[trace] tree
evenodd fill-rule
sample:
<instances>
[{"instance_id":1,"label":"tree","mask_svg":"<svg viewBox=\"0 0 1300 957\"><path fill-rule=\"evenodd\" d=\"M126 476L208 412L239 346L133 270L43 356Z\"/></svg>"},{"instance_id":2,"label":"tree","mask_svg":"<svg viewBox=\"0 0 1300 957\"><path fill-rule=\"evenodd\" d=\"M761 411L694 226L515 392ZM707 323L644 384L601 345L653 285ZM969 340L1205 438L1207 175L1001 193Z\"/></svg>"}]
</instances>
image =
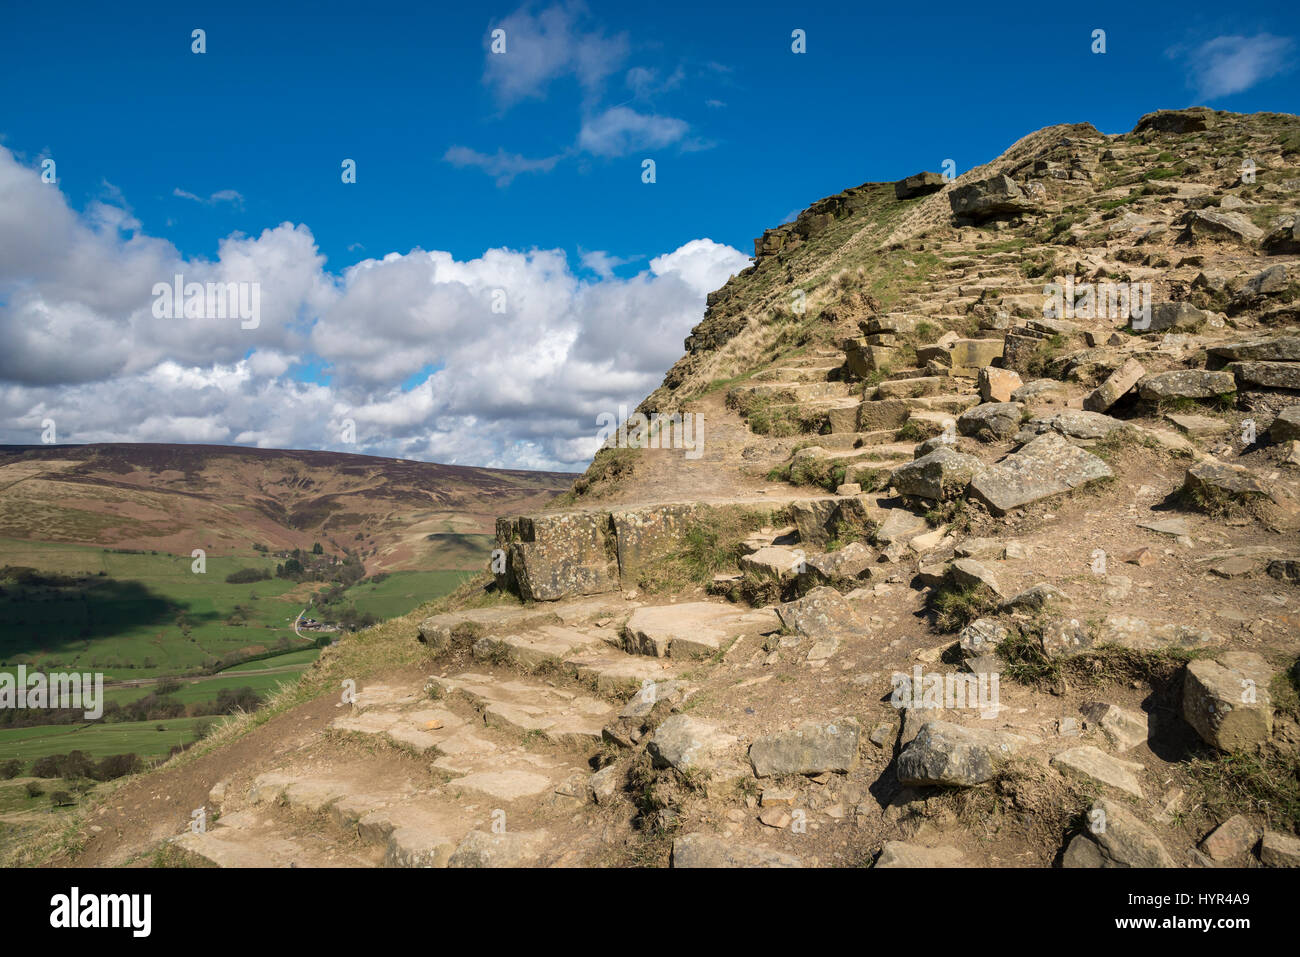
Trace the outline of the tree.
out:
<instances>
[{"instance_id":1,"label":"tree","mask_svg":"<svg viewBox=\"0 0 1300 957\"><path fill-rule=\"evenodd\" d=\"M323 549L321 543L315 542L312 548L312 554L319 555L323 554Z\"/></svg>"}]
</instances>

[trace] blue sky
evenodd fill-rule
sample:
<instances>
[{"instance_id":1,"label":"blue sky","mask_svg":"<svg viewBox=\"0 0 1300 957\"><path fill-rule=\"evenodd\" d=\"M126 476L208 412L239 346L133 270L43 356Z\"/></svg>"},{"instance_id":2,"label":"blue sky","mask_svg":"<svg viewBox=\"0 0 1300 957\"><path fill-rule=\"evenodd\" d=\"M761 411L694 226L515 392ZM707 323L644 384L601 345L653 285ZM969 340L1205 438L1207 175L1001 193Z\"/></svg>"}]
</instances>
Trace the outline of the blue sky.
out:
<instances>
[{"instance_id":1,"label":"blue sky","mask_svg":"<svg viewBox=\"0 0 1300 957\"><path fill-rule=\"evenodd\" d=\"M21 172L55 159L60 200L99 258L135 257L147 241L166 245L152 263L232 263L242 250L267 284L274 266L296 276L280 339L230 340L207 354L163 347L148 334L131 352L97 364L78 360L64 377L51 357L0 365L0 380L33 391L11 401L3 442L29 434L37 405L52 409L78 389L123 389L163 373L190 385L178 414L107 424L69 418L75 438L331 443L300 428L187 427L213 412L210 393L226 367L253 360L246 388L308 384L360 391L327 399L374 416L383 403L430 383L424 418L377 429L359 450L488 463L582 466L592 409L645 395L680 351L680 339L702 312L704 284L718 284L751 253L753 237L824 195L870 180L891 180L954 159L958 172L992 159L1020 136L1052 123L1089 121L1106 133L1127 131L1145 111L1204 103L1221 109L1295 111L1300 18L1294 9L1178 3L1006 6L1002 12L952 5L876 10L865 4L720 3L320 4L95 4L11 5L0 38L0 144ZM558 275L563 294L554 301L532 288L533 307L569 310L573 323L562 335L582 401L524 429L508 425L482 444L457 436L450 419L518 423L558 381L457 405L455 376L475 374L445 339L468 334L421 313L430 337L388 343L421 355L347 369L346 336L311 327L323 315L365 326L365 308L402 311L377 292L341 307L350 266L422 250L450 254L436 281L477 288L461 273L489 250L560 250L564 262L531 256L521 266L540 283ZM623 378L597 360L610 331L592 329L615 308L649 310L619 317L624 328L647 323L667 339ZM71 343L80 323L123 323L140 332L137 303L89 294L49 335ZM14 297L40 280L101 290L104 283L29 267L0 269L0 327L21 320ZM538 320L503 341L536 345L557 331ZM340 182L343 159L357 161L357 183ZM506 29L506 53L487 49L495 28ZM190 52L194 28L206 30L206 53ZM807 53L790 52L795 28L806 31ZM1091 53L1093 30L1106 30L1106 53ZM645 158L656 162L656 183L640 179ZM112 341L107 328L89 331L86 342ZM15 344L31 347L30 321ZM621 384L597 390L601 376Z\"/></svg>"}]
</instances>

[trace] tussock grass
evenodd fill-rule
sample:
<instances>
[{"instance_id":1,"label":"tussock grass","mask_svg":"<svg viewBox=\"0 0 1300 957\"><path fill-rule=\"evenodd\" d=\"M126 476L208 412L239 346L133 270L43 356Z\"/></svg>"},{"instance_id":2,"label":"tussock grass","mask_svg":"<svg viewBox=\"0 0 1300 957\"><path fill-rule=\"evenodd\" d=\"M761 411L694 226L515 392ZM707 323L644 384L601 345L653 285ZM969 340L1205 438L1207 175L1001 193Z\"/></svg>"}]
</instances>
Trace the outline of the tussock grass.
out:
<instances>
[{"instance_id":1,"label":"tussock grass","mask_svg":"<svg viewBox=\"0 0 1300 957\"><path fill-rule=\"evenodd\" d=\"M929 604L934 617L935 626L942 632L951 632L959 630L971 622L996 610L1001 602L992 590L983 585L965 586L959 587L949 581L930 594Z\"/></svg>"}]
</instances>

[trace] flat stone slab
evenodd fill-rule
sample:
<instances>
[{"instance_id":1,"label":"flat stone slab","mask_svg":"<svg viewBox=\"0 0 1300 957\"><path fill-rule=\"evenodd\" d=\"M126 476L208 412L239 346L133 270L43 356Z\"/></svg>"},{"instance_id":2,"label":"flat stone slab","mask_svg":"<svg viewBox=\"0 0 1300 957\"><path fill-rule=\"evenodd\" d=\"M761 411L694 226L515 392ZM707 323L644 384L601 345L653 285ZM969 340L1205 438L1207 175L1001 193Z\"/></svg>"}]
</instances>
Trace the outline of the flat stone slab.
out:
<instances>
[{"instance_id":1,"label":"flat stone slab","mask_svg":"<svg viewBox=\"0 0 1300 957\"><path fill-rule=\"evenodd\" d=\"M1235 393L1237 389L1236 380L1231 372L1214 372L1202 370L1177 370L1146 376L1138 384L1139 395L1149 401L1177 398L1200 399L1211 399L1221 395Z\"/></svg>"},{"instance_id":2,"label":"flat stone slab","mask_svg":"<svg viewBox=\"0 0 1300 957\"><path fill-rule=\"evenodd\" d=\"M825 772L847 772L857 765L860 727L855 719L846 718L837 721L820 723L808 722L793 730L762 736L754 741L750 748L749 757L757 777L793 774L817 774Z\"/></svg>"},{"instance_id":3,"label":"flat stone slab","mask_svg":"<svg viewBox=\"0 0 1300 957\"><path fill-rule=\"evenodd\" d=\"M723 732L711 723L676 713L660 724L647 748L655 765L659 767L672 767L679 771L701 770L707 772L715 770L725 763L731 751L739 746L739 738Z\"/></svg>"},{"instance_id":4,"label":"flat stone slab","mask_svg":"<svg viewBox=\"0 0 1300 957\"><path fill-rule=\"evenodd\" d=\"M1300 362L1243 361L1231 363L1225 368L1242 386L1300 391Z\"/></svg>"},{"instance_id":5,"label":"flat stone slab","mask_svg":"<svg viewBox=\"0 0 1300 957\"><path fill-rule=\"evenodd\" d=\"M1091 482L1113 476L1112 470L1101 459L1073 445L1060 435L1053 432L1042 435L1023 446L1019 451L987 469L970 482L970 492L989 507L996 515L1002 515L1015 508L1063 493Z\"/></svg>"},{"instance_id":6,"label":"flat stone slab","mask_svg":"<svg viewBox=\"0 0 1300 957\"><path fill-rule=\"evenodd\" d=\"M715 654L743 634L776 631L780 626L776 613L769 609L756 610L713 602L690 602L674 605L643 607L633 612L625 627L625 647L630 653L674 658L705 657Z\"/></svg>"},{"instance_id":7,"label":"flat stone slab","mask_svg":"<svg viewBox=\"0 0 1300 957\"><path fill-rule=\"evenodd\" d=\"M1215 346L1208 348L1207 352L1211 355L1233 361L1267 361L1300 362L1300 336L1271 336L1253 338Z\"/></svg>"},{"instance_id":8,"label":"flat stone slab","mask_svg":"<svg viewBox=\"0 0 1300 957\"><path fill-rule=\"evenodd\" d=\"M798 858L788 854L751 845L740 844L704 834L688 834L674 840L671 861L672 868L796 868L801 866Z\"/></svg>"},{"instance_id":9,"label":"flat stone slab","mask_svg":"<svg viewBox=\"0 0 1300 957\"><path fill-rule=\"evenodd\" d=\"M1165 416L1166 420L1172 423L1184 433L1195 438L1210 438L1223 434L1231 429L1231 423L1225 420L1206 416L1170 413Z\"/></svg>"},{"instance_id":10,"label":"flat stone slab","mask_svg":"<svg viewBox=\"0 0 1300 957\"><path fill-rule=\"evenodd\" d=\"M446 694L457 694L469 701L492 723L509 726L524 732L540 732L546 739L556 743L572 743L601 740L603 726L615 713L614 707L607 702L561 689L521 680L502 680L475 673L463 673L452 678L434 679Z\"/></svg>"},{"instance_id":11,"label":"flat stone slab","mask_svg":"<svg viewBox=\"0 0 1300 957\"><path fill-rule=\"evenodd\" d=\"M966 862L961 852L955 848L944 846L931 848L897 841L886 841L874 865L875 868L942 868L966 866Z\"/></svg>"},{"instance_id":12,"label":"flat stone slab","mask_svg":"<svg viewBox=\"0 0 1300 957\"><path fill-rule=\"evenodd\" d=\"M537 863L546 845L547 835L545 831L492 833L476 830L468 833L457 846L447 862L449 868L485 868L530 866Z\"/></svg>"},{"instance_id":13,"label":"flat stone slab","mask_svg":"<svg viewBox=\"0 0 1300 957\"><path fill-rule=\"evenodd\" d=\"M1136 773L1143 767L1139 764L1115 758L1092 746L1083 746L1058 753L1051 760L1051 765L1063 774L1115 789L1139 798L1143 797L1142 787Z\"/></svg>"}]
</instances>

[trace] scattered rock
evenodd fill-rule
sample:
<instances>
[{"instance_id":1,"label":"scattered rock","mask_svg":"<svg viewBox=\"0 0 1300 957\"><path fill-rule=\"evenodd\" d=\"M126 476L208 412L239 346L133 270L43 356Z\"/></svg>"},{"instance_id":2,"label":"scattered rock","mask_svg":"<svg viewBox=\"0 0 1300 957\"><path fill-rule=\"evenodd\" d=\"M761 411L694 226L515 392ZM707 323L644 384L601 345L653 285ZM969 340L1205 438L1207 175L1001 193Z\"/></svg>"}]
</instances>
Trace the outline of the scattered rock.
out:
<instances>
[{"instance_id":1,"label":"scattered rock","mask_svg":"<svg viewBox=\"0 0 1300 957\"><path fill-rule=\"evenodd\" d=\"M998 402L978 405L964 412L957 420L957 428L961 434L978 438L1000 440L1007 439L1019 432L1024 406L1016 402Z\"/></svg>"},{"instance_id":2,"label":"scattered rock","mask_svg":"<svg viewBox=\"0 0 1300 957\"><path fill-rule=\"evenodd\" d=\"M671 862L672 868L771 868L775 867L790 868L801 866L799 859L791 855L755 846L745 845L703 834L690 834L674 839Z\"/></svg>"},{"instance_id":3,"label":"scattered rock","mask_svg":"<svg viewBox=\"0 0 1300 957\"><path fill-rule=\"evenodd\" d=\"M1096 702L1086 706L1083 710L1090 723L1099 729L1113 747L1121 751L1127 751L1147 742L1149 735L1149 727L1147 715L1139 712L1131 712L1110 703Z\"/></svg>"},{"instance_id":4,"label":"scattered rock","mask_svg":"<svg viewBox=\"0 0 1300 957\"><path fill-rule=\"evenodd\" d=\"M977 382L981 401L985 403L1007 403L1012 401L1012 396L1023 384L1019 374L1012 370L987 366L979 369Z\"/></svg>"},{"instance_id":5,"label":"scattered rock","mask_svg":"<svg viewBox=\"0 0 1300 957\"><path fill-rule=\"evenodd\" d=\"M1260 859L1265 866L1294 868L1300 866L1300 839L1292 835L1274 831L1265 831L1261 842Z\"/></svg>"},{"instance_id":6,"label":"scattered rock","mask_svg":"<svg viewBox=\"0 0 1300 957\"><path fill-rule=\"evenodd\" d=\"M1154 833L1130 812L1117 802L1104 798L1095 802L1088 815L1087 831L1072 839L1063 857L1062 866L1071 868L1094 867L1166 868L1175 866L1174 861Z\"/></svg>"},{"instance_id":7,"label":"scattered rock","mask_svg":"<svg viewBox=\"0 0 1300 957\"><path fill-rule=\"evenodd\" d=\"M1242 651L1225 651L1213 659L1196 659L1187 665L1183 689L1183 716L1205 742L1223 751L1253 748L1267 741L1273 730L1272 705L1268 688L1271 671L1264 659L1254 653Z\"/></svg>"},{"instance_id":8,"label":"scattered rock","mask_svg":"<svg viewBox=\"0 0 1300 957\"><path fill-rule=\"evenodd\" d=\"M1141 785L1135 773L1143 768L1140 764L1121 760L1107 754L1092 746L1081 746L1057 754L1051 760L1051 765L1063 774L1115 789L1139 798L1144 797Z\"/></svg>"},{"instance_id":9,"label":"scattered rock","mask_svg":"<svg viewBox=\"0 0 1300 957\"><path fill-rule=\"evenodd\" d=\"M858 755L859 726L855 719L847 718L827 723L806 723L794 730L764 736L756 739L750 747L749 755L756 777L793 774L816 774L826 772L847 772L857 765Z\"/></svg>"},{"instance_id":10,"label":"scattered rock","mask_svg":"<svg viewBox=\"0 0 1300 957\"><path fill-rule=\"evenodd\" d=\"M1042 435L1023 446L1019 451L987 469L971 481L970 492L986 504L995 515L1003 515L1014 508L1047 498L1113 475L1109 467L1099 458L1075 446L1053 431Z\"/></svg>"},{"instance_id":11,"label":"scattered rock","mask_svg":"<svg viewBox=\"0 0 1300 957\"><path fill-rule=\"evenodd\" d=\"M1260 840L1260 830L1243 815L1237 814L1225 821L1202 839L1199 846L1213 861L1220 863L1242 863Z\"/></svg>"},{"instance_id":12,"label":"scattered rock","mask_svg":"<svg viewBox=\"0 0 1300 957\"><path fill-rule=\"evenodd\" d=\"M909 786L931 785L969 786L985 782L991 778L999 765L1012 756L1026 739L1008 732L968 728L941 721L927 721L898 757L897 768L899 782Z\"/></svg>"},{"instance_id":13,"label":"scattered rock","mask_svg":"<svg viewBox=\"0 0 1300 957\"><path fill-rule=\"evenodd\" d=\"M886 841L875 863L875 868L941 868L965 866L965 861L960 851L948 846L931 848L895 841Z\"/></svg>"},{"instance_id":14,"label":"scattered rock","mask_svg":"<svg viewBox=\"0 0 1300 957\"><path fill-rule=\"evenodd\" d=\"M972 478L984 470L984 464L974 456L958 452L946 447L942 447L924 456L897 468L892 473L890 483L901 495L912 496L938 501L961 497Z\"/></svg>"}]
</instances>

